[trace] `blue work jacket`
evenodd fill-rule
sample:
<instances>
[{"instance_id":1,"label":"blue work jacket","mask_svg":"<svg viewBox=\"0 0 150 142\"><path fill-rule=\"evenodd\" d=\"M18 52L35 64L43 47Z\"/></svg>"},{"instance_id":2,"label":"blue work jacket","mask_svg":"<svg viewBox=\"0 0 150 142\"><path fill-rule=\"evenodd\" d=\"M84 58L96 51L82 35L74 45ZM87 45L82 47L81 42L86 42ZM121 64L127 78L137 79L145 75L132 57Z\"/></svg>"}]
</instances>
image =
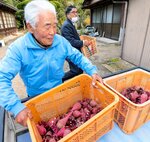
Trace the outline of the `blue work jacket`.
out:
<instances>
[{"instance_id":1,"label":"blue work jacket","mask_svg":"<svg viewBox=\"0 0 150 142\"><path fill-rule=\"evenodd\" d=\"M40 47L40 45L36 42L31 33L26 33L24 36L19 38L14 42L10 45L5 56L0 63L0 106L4 107L7 110L11 112L16 116L19 112L25 108L25 107L21 102L17 95L12 88L12 84L11 80L19 73L19 74L23 81L26 87L27 94L32 97L40 94L48 90L61 84L64 73L63 69L65 60L67 58L84 70L87 74L91 75L98 72L97 71L96 67L92 65L90 61L81 54L77 49L73 48L67 40L61 36L56 34L53 41L52 45L46 50Z\"/></svg>"}]
</instances>

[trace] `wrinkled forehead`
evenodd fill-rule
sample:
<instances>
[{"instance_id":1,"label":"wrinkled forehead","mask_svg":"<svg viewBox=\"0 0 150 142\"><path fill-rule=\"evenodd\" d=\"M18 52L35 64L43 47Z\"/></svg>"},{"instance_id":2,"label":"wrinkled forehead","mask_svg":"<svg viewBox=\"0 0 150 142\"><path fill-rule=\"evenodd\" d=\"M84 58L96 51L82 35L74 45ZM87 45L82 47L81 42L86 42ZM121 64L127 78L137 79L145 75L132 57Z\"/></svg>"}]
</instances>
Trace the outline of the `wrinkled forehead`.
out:
<instances>
[{"instance_id":1,"label":"wrinkled forehead","mask_svg":"<svg viewBox=\"0 0 150 142\"><path fill-rule=\"evenodd\" d=\"M47 22L55 24L53 23L57 23L57 18L56 14L50 11L41 11L38 16L38 23L47 23Z\"/></svg>"}]
</instances>

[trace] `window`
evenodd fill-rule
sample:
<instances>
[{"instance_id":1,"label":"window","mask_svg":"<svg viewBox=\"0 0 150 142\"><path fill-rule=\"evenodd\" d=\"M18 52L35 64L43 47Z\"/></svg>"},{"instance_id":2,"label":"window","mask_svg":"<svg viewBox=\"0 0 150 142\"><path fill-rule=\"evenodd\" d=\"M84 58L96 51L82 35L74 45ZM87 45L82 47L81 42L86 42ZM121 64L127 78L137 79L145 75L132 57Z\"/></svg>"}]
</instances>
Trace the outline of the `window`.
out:
<instances>
[{"instance_id":1,"label":"window","mask_svg":"<svg viewBox=\"0 0 150 142\"><path fill-rule=\"evenodd\" d=\"M11 27L15 27L15 19L14 15L11 14Z\"/></svg>"},{"instance_id":2,"label":"window","mask_svg":"<svg viewBox=\"0 0 150 142\"><path fill-rule=\"evenodd\" d=\"M113 19L113 23L120 23L121 19L121 6L117 5L114 5L114 10Z\"/></svg>"},{"instance_id":3,"label":"window","mask_svg":"<svg viewBox=\"0 0 150 142\"><path fill-rule=\"evenodd\" d=\"M93 9L93 16L92 14L93 20L92 19L93 23L96 23L96 18L97 10L95 9Z\"/></svg>"},{"instance_id":4,"label":"window","mask_svg":"<svg viewBox=\"0 0 150 142\"><path fill-rule=\"evenodd\" d=\"M96 19L96 23L100 23L101 13L101 9L99 7L97 10Z\"/></svg>"},{"instance_id":5,"label":"window","mask_svg":"<svg viewBox=\"0 0 150 142\"><path fill-rule=\"evenodd\" d=\"M113 10L113 6L111 5L110 4L107 8L107 23L112 23L112 18Z\"/></svg>"},{"instance_id":6,"label":"window","mask_svg":"<svg viewBox=\"0 0 150 142\"><path fill-rule=\"evenodd\" d=\"M0 29L3 29L4 28L1 15L0 16Z\"/></svg>"},{"instance_id":7,"label":"window","mask_svg":"<svg viewBox=\"0 0 150 142\"><path fill-rule=\"evenodd\" d=\"M5 28L9 28L16 27L15 20L15 19L14 15L9 13L3 12L2 11L2 17L1 17L0 18L1 18L0 21L0 28L4 28L5 25ZM2 19L2 18L3 17L4 24L3 26Z\"/></svg>"},{"instance_id":8,"label":"window","mask_svg":"<svg viewBox=\"0 0 150 142\"><path fill-rule=\"evenodd\" d=\"M7 28L6 17L4 12L2 12L2 16L4 21L4 27Z\"/></svg>"}]
</instances>

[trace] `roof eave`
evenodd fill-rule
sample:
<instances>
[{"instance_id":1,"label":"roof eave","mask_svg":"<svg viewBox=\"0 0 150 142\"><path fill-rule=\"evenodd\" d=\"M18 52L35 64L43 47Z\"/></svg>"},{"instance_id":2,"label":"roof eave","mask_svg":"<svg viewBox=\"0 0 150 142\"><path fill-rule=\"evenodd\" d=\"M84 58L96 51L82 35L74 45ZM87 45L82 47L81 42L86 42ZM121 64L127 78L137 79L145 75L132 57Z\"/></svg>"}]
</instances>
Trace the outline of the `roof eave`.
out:
<instances>
[{"instance_id":1,"label":"roof eave","mask_svg":"<svg viewBox=\"0 0 150 142\"><path fill-rule=\"evenodd\" d=\"M84 1L82 5L82 9L89 9L93 7L102 5L107 4L113 3L113 1L128 1L126 0L94 0L96 1L92 0L84 0Z\"/></svg>"},{"instance_id":2,"label":"roof eave","mask_svg":"<svg viewBox=\"0 0 150 142\"><path fill-rule=\"evenodd\" d=\"M18 9L8 4L4 4L3 2L0 2L0 7L2 7L2 6L6 8L8 8L12 11L16 12L17 10Z\"/></svg>"}]
</instances>

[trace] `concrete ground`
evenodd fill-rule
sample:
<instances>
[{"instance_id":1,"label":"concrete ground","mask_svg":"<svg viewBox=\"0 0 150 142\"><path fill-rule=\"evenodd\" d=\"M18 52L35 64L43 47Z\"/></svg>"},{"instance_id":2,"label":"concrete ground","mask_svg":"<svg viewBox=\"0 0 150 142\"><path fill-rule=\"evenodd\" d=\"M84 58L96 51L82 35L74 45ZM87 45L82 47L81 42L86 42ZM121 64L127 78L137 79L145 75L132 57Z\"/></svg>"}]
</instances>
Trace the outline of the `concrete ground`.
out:
<instances>
[{"instance_id":1,"label":"concrete ground","mask_svg":"<svg viewBox=\"0 0 150 142\"><path fill-rule=\"evenodd\" d=\"M125 61L120 58L121 54L121 46L117 43L114 41L110 41L109 39L101 38L98 37L97 40L97 49L98 53L97 53L88 59L92 60L90 61L97 66L99 74L103 77L107 76L120 71L129 69L135 66ZM24 98L27 97L27 96L24 84L23 83L18 74L12 81L13 87L15 91L18 95L20 98ZM24 34L22 32L15 35L10 35L12 36L5 37L5 41L6 45L2 47L0 47L0 60L3 58L6 52L7 48L10 44L12 42L17 38L22 35ZM67 71L68 69L68 65L69 64L65 63L64 70Z\"/></svg>"},{"instance_id":2,"label":"concrete ground","mask_svg":"<svg viewBox=\"0 0 150 142\"><path fill-rule=\"evenodd\" d=\"M97 47L98 53L90 57L91 62L97 66L99 73L102 77L105 77L114 73L129 69L135 67L134 65L129 63L122 59L121 58L121 53L122 49L121 45L116 42L115 41L104 38L97 38Z\"/></svg>"}]
</instances>

